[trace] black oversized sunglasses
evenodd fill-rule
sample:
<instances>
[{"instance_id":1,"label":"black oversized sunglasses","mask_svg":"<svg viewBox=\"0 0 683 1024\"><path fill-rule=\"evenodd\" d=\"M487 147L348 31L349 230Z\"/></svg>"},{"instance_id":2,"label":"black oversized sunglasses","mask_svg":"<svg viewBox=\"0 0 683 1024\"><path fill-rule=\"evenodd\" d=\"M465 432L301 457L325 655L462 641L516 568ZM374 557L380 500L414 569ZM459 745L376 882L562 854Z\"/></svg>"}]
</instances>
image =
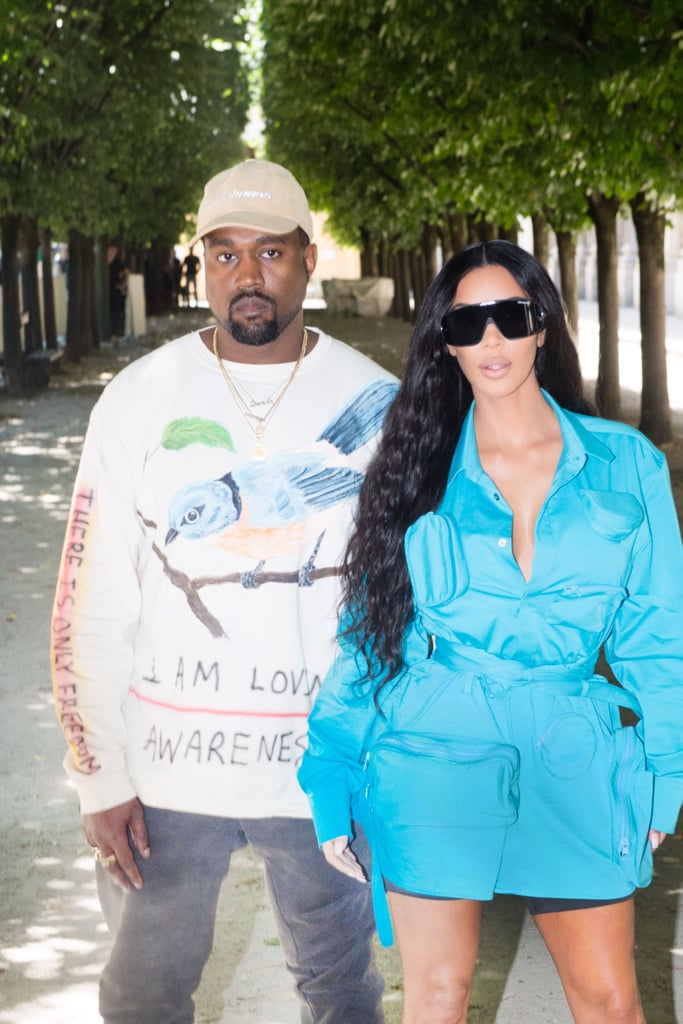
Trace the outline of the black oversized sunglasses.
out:
<instances>
[{"instance_id":1,"label":"black oversized sunglasses","mask_svg":"<svg viewBox=\"0 0 683 1024\"><path fill-rule=\"evenodd\" d=\"M538 303L525 299L510 299L460 306L447 313L441 320L441 330L444 341L451 346L474 346L482 340L487 325L490 321L494 322L505 338L514 339L531 336L540 333L544 327L546 312Z\"/></svg>"}]
</instances>

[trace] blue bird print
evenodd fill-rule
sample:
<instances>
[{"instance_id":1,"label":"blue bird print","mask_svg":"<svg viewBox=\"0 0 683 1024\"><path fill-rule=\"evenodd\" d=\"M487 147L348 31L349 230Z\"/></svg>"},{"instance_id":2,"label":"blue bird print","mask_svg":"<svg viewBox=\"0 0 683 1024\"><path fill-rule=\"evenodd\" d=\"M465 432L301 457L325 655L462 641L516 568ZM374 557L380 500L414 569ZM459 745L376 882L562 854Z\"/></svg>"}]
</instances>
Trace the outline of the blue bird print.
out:
<instances>
[{"instance_id":1,"label":"blue bird print","mask_svg":"<svg viewBox=\"0 0 683 1024\"><path fill-rule=\"evenodd\" d=\"M187 484L170 501L166 545L178 537L191 541L208 539L230 551L258 560L260 567L266 559L299 550L304 539L314 535L324 512L357 494L364 475L349 466L330 464L332 459L351 454L374 436L381 427L388 407L397 390L395 382L379 381L371 385L347 405L307 450L277 454L245 464L217 479Z\"/></svg>"}]
</instances>

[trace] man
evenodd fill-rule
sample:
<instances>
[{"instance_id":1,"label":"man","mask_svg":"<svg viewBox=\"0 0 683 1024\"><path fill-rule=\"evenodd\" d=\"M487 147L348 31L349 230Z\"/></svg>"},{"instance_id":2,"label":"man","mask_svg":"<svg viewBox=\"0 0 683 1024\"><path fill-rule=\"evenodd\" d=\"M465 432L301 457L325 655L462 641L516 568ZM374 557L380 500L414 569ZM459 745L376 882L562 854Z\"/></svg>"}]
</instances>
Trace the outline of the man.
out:
<instances>
[{"instance_id":1,"label":"man","mask_svg":"<svg viewBox=\"0 0 683 1024\"><path fill-rule=\"evenodd\" d=\"M201 260L193 253L193 246L191 246L189 252L186 256L182 266L185 275L187 303L189 307L191 293L193 294L195 308L197 305L197 275L201 266Z\"/></svg>"},{"instance_id":2,"label":"man","mask_svg":"<svg viewBox=\"0 0 683 1024\"><path fill-rule=\"evenodd\" d=\"M317 258L306 194L286 169L266 161L248 161L219 174L206 185L194 241L203 239L207 298L217 324L172 342L130 365L109 384L93 410L77 479L58 583L53 624L53 668L57 712L70 747L65 768L78 787L85 834L95 854L101 903L115 942L100 985L100 1009L106 1024L187 1024L193 1020L192 997L211 949L217 897L233 851L249 843L261 857L287 965L295 981L304 1024L372 1024L382 1021L381 982L372 954L373 923L369 889L327 866L317 846L305 798L296 781L310 707L334 654L339 566L358 489L395 387L394 378L359 353L303 323L303 299ZM367 858L363 836L357 837L359 858Z\"/></svg>"},{"instance_id":3,"label":"man","mask_svg":"<svg viewBox=\"0 0 683 1024\"><path fill-rule=\"evenodd\" d=\"M125 333L125 311L128 286L128 268L122 257L120 249L117 245L111 245L108 249L109 284L110 320L110 332L112 337L122 337Z\"/></svg>"}]
</instances>

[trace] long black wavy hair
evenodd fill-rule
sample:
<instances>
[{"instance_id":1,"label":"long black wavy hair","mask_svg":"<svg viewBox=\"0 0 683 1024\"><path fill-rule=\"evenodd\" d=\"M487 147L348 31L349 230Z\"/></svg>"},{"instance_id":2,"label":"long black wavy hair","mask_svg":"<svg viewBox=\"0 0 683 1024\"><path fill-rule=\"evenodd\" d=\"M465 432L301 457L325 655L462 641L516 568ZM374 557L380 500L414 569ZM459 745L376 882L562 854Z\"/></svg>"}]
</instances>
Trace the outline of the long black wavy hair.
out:
<instances>
[{"instance_id":1,"label":"long black wavy hair","mask_svg":"<svg viewBox=\"0 0 683 1024\"><path fill-rule=\"evenodd\" d=\"M447 261L427 291L412 334L401 386L385 420L383 439L369 467L360 494L355 527L348 544L342 571L343 637L361 652L368 666L367 679L380 681L375 693L403 670L403 638L413 616L413 601L404 552L405 530L420 516L437 508L445 491L450 466L463 422L473 400L472 390L455 359L449 354L440 332L441 319L451 308L460 280L472 270L493 264L507 269L528 298L539 303L546 312L544 345L537 350L535 371L539 383L565 409L590 414L594 411L585 397L577 352L569 329L561 297L545 269L533 255L509 241L497 240L469 245Z\"/></svg>"}]
</instances>

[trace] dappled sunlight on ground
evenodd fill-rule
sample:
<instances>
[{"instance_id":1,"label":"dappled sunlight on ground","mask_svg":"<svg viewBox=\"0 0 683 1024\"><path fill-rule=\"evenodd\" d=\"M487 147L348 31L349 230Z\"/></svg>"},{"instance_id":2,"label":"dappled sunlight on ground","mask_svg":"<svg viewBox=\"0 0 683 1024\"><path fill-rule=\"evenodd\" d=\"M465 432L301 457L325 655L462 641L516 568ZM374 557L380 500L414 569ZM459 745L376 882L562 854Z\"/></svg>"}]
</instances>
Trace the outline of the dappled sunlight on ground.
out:
<instances>
[{"instance_id":1,"label":"dappled sunlight on ground","mask_svg":"<svg viewBox=\"0 0 683 1024\"><path fill-rule=\"evenodd\" d=\"M6 1013L0 1009L0 1023L5 1024L44 1024L48 1020L53 1024L88 1024L96 1019L93 1015L93 986L86 983L66 983L56 991L41 996L31 1002L19 1003Z\"/></svg>"},{"instance_id":2,"label":"dappled sunlight on ground","mask_svg":"<svg viewBox=\"0 0 683 1024\"><path fill-rule=\"evenodd\" d=\"M107 932L101 918L95 887L93 862L90 856L78 855L69 860L61 857L45 855L25 859L23 863L24 874L8 897L10 916L3 923L4 942L0 957L1 981L0 1022L30 1022L87 1021L95 1019L98 981L109 943ZM24 848L55 845L26 822L28 834L23 844Z\"/></svg>"},{"instance_id":3,"label":"dappled sunlight on ground","mask_svg":"<svg viewBox=\"0 0 683 1024\"><path fill-rule=\"evenodd\" d=\"M0 1023L96 1021L97 985L109 939L99 911L92 860L80 828L76 796L60 768L65 746L54 711L49 672L49 615L71 490L92 397L71 394L66 402L55 389L33 398L0 401L0 528L2 532L3 582L0 594L0 699L3 715L3 748L0 763L0 885L2 909L2 949L0 953Z\"/></svg>"}]
</instances>

